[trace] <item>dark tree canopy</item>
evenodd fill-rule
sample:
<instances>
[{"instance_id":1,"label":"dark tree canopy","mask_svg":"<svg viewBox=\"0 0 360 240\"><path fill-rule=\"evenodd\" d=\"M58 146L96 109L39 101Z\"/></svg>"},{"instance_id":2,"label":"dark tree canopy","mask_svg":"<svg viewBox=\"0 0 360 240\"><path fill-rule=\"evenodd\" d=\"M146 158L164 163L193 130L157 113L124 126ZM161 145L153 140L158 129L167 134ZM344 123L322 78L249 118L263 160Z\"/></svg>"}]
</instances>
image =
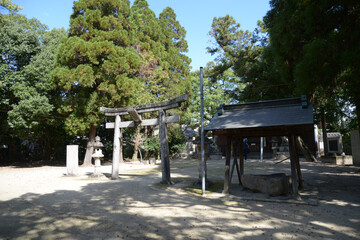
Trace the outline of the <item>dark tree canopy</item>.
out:
<instances>
[{"instance_id":1,"label":"dark tree canopy","mask_svg":"<svg viewBox=\"0 0 360 240\"><path fill-rule=\"evenodd\" d=\"M296 94L306 94L319 106L329 109L334 107L331 101L348 101L355 106L358 119L360 119L360 77L360 46L358 42L360 35L360 2L356 0L337 0L333 1L325 0L318 1L274 0L271 3L271 9L264 18L265 24L269 30L270 38L270 48L274 58L274 63L280 74L282 80L295 85Z\"/></svg>"}]
</instances>

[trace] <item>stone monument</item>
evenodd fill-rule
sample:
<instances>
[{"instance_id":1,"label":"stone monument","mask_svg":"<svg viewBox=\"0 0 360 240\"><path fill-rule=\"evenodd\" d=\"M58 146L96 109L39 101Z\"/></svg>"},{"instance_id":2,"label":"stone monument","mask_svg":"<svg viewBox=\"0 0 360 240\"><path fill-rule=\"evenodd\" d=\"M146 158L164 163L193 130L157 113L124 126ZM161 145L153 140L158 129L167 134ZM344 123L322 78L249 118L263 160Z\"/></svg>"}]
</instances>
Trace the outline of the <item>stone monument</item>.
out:
<instances>
[{"instance_id":1,"label":"stone monument","mask_svg":"<svg viewBox=\"0 0 360 240\"><path fill-rule=\"evenodd\" d=\"M67 175L72 176L74 176L78 175L78 145L67 145L66 163L67 169Z\"/></svg>"}]
</instances>

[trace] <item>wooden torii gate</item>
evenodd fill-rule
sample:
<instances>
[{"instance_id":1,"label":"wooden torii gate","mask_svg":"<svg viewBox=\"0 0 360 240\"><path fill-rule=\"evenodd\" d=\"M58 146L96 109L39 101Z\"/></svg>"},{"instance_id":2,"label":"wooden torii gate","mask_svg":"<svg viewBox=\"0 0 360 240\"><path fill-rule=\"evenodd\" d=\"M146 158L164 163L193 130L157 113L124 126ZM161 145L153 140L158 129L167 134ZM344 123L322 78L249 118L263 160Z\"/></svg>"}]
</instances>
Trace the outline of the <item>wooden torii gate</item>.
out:
<instances>
[{"instance_id":1,"label":"wooden torii gate","mask_svg":"<svg viewBox=\"0 0 360 240\"><path fill-rule=\"evenodd\" d=\"M179 107L181 103L188 100L188 95L186 94L165 102L119 108L109 108L101 107L100 110L104 112L106 116L115 116L115 122L110 123L106 123L106 128L110 129L114 129L113 155L112 166L112 172L111 179L117 179L119 175L119 161L120 151L122 147L120 144L121 133L121 129L124 128L142 126L152 126L159 125L160 139L160 151L162 171L162 179L161 183L166 184L171 184L170 171L169 148L168 146L167 123L175 123L180 121L180 117L176 115L166 117L166 110ZM143 120L139 114L149 112L153 112L158 110L159 116L155 119L149 119ZM125 115L130 115L133 121L121 122L121 116Z\"/></svg>"}]
</instances>

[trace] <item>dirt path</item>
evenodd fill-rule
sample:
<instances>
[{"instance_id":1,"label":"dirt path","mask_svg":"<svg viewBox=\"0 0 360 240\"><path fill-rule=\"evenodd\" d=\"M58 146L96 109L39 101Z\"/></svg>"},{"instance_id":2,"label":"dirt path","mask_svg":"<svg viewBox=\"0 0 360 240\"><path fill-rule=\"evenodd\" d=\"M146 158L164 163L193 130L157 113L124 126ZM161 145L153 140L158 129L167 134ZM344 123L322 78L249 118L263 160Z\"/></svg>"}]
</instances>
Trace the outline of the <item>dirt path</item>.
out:
<instances>
[{"instance_id":1,"label":"dirt path","mask_svg":"<svg viewBox=\"0 0 360 240\"><path fill-rule=\"evenodd\" d=\"M91 173L92 169L81 168L79 177L65 177L66 167L14 168L6 167L0 169L0 239L360 239L360 179L359 168L351 167L341 167L319 163L302 162L302 171L305 182L318 189L319 206L315 206L257 201L248 201L228 199L211 199L201 197L171 188L164 189L153 186L161 180L159 165L122 164L120 172L121 180L112 181L105 178L96 180L88 178L87 174ZM197 162L193 160L176 160L171 163L172 178L185 180L197 178ZM245 172L257 173L288 172L289 162L274 165L274 161L247 160ZM223 180L224 160L212 158L208 163L208 175L211 180ZM110 174L112 166L103 166L102 171L106 174Z\"/></svg>"}]
</instances>

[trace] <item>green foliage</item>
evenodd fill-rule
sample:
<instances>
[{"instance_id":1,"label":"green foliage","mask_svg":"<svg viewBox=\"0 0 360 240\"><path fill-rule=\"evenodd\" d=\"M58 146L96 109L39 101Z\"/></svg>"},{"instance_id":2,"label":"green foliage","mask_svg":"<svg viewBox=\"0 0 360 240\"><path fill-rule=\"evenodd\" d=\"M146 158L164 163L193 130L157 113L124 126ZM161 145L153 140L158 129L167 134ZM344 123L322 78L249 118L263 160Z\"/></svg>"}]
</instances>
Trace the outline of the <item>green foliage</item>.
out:
<instances>
[{"instance_id":1,"label":"green foliage","mask_svg":"<svg viewBox=\"0 0 360 240\"><path fill-rule=\"evenodd\" d=\"M184 150L184 148L186 144L186 139L184 135L181 131L180 127L178 124L168 125L168 134L169 150L169 154L170 156L174 156L175 154L180 153L183 148Z\"/></svg>"},{"instance_id":2,"label":"green foliage","mask_svg":"<svg viewBox=\"0 0 360 240\"><path fill-rule=\"evenodd\" d=\"M180 24L173 9L169 7L167 7L160 13L159 18L161 30L162 30L161 35L160 43L165 46L166 53L160 62L168 76L162 82L163 90L159 92L159 96L163 96L164 101L170 99L175 96L179 96L185 93L190 93L191 86L190 79L190 65L191 59L184 54L188 51L188 46L185 39L186 31Z\"/></svg>"},{"instance_id":3,"label":"green foliage","mask_svg":"<svg viewBox=\"0 0 360 240\"><path fill-rule=\"evenodd\" d=\"M253 33L247 31L243 31L233 17L227 15L226 17L214 18L211 29L209 33L213 38L214 42L214 47L208 47L208 52L212 54L216 54L215 62L212 66L208 74L214 83L222 78L232 86L226 90L227 95L230 96L232 102L245 101L257 101L261 99L273 99L288 96L292 93L286 86L278 87L283 84L279 81L277 72L272 63L273 60L267 49L268 43L267 30L262 22L258 20L258 26ZM225 76L230 73L233 76Z\"/></svg>"},{"instance_id":4,"label":"green foliage","mask_svg":"<svg viewBox=\"0 0 360 240\"><path fill-rule=\"evenodd\" d=\"M13 3L11 0L0 0L0 9L5 8L3 9L7 9L10 12L18 12L18 11L23 9L22 7L17 4Z\"/></svg>"},{"instance_id":5,"label":"green foliage","mask_svg":"<svg viewBox=\"0 0 360 240\"><path fill-rule=\"evenodd\" d=\"M134 39L134 27L129 17L130 13L129 1L125 0L118 1L114 0L90 1L81 0L74 3L74 11L71 16L69 34L68 38L60 45L59 52L57 56L57 66L53 73L58 88L62 91L63 103L59 111L67 117L66 122L67 130L73 134L86 132L92 125L97 126L102 120L102 115L98 109L102 106L112 107L126 106L135 102L136 96L140 94L143 87L141 81L135 74L140 68L141 64L139 55L133 47Z\"/></svg>"},{"instance_id":6,"label":"green foliage","mask_svg":"<svg viewBox=\"0 0 360 240\"><path fill-rule=\"evenodd\" d=\"M265 24L269 30L271 43L270 48L274 58L274 63L279 71L282 81L294 84L295 94L307 94L319 109L324 109L329 112L328 117L335 111L340 112L345 110L331 103L335 102L349 102L356 106L356 109L360 109L359 87L360 65L360 48L358 42L360 35L360 23L359 19L360 13L360 1L350 0L345 1L339 0L332 1L328 0L317 1L273 0L271 4L271 9L264 18ZM360 110L356 114L360 117Z\"/></svg>"},{"instance_id":7,"label":"green foliage","mask_svg":"<svg viewBox=\"0 0 360 240\"><path fill-rule=\"evenodd\" d=\"M9 125L17 136L28 138L30 133L33 138L37 138L45 133L45 129L51 126L60 125L54 119L54 105L58 102L59 96L56 95L53 82L51 81L50 74L53 68L57 47L62 38L65 36L65 31L55 29L50 32L46 32L43 36L43 40L41 44L40 51L32 57L28 64L20 69L14 76L13 81L10 88L14 97L11 109L8 113L8 117Z\"/></svg>"},{"instance_id":8,"label":"green foliage","mask_svg":"<svg viewBox=\"0 0 360 240\"><path fill-rule=\"evenodd\" d=\"M62 130L64 124L68 133L81 135L103 121L103 115L99 110L100 106L119 107L164 101L179 95L191 92L189 69L190 60L185 54L187 47L185 39L186 31L176 19L176 14L171 8L167 8L157 17L149 7L146 0L136 0L131 8L129 0L82 0L74 2L73 13L70 18L70 28L67 35L64 29L47 31L47 26L35 19L28 19L24 16L16 13L20 8L9 0L1 0L0 5L8 14L0 14L0 63L0 120L1 128L0 141L11 137L31 140L56 151L53 146L59 139L73 141ZM8 142L19 141L11 138Z\"/></svg>"},{"instance_id":9,"label":"green foliage","mask_svg":"<svg viewBox=\"0 0 360 240\"><path fill-rule=\"evenodd\" d=\"M155 158L159 155L160 147L160 143L158 138L154 137L146 137L148 138L144 138L142 142L142 146L147 153L148 151L148 157L155 157Z\"/></svg>"},{"instance_id":10,"label":"green foliage","mask_svg":"<svg viewBox=\"0 0 360 240\"><path fill-rule=\"evenodd\" d=\"M91 125L98 125L102 120L102 115L99 111L100 106L113 107L118 107L163 101L188 92L190 88L189 79L189 66L190 60L182 53L188 50L185 39L185 30L180 26L172 9L167 9L161 14L159 20L148 7L147 0L137 0L131 8L128 0L112 0L90 1L81 0L74 3L74 11L71 17L69 35L67 39L61 44L57 59L57 67L52 74L62 94L63 103L59 111L67 117L66 122L67 130L73 134L86 132Z\"/></svg>"},{"instance_id":11,"label":"green foliage","mask_svg":"<svg viewBox=\"0 0 360 240\"><path fill-rule=\"evenodd\" d=\"M204 98L204 115L205 121L210 121L216 112L218 108L221 104L229 104L231 100L230 96L227 91L231 91L236 87L241 87L241 85L234 86L232 83L232 78L235 78L231 69L226 70L222 75L220 79L214 79L214 76L209 77L209 72L211 73L213 66L212 64L208 64L208 65L204 70L203 82ZM191 103L188 107L186 112L183 117L183 122L190 127L195 128L200 126L200 118L201 118L199 109L201 108L200 89L200 70L191 73L192 89L192 95L190 101Z\"/></svg>"},{"instance_id":12,"label":"green foliage","mask_svg":"<svg viewBox=\"0 0 360 240\"><path fill-rule=\"evenodd\" d=\"M1 131L0 142L8 144L10 149L16 149L15 143L25 139L28 143L26 146L37 146L38 150L37 154L31 153L31 156L48 160L52 156L56 153L55 144L64 137L62 130L62 122L57 119L55 108L60 96L55 90L53 82L51 81L50 74L53 68L57 48L62 38L66 35L65 30L53 30L49 32L46 31L47 27L36 19L28 19L24 16L11 11L9 15L1 15L0 27L0 50L1 56L0 75L1 79L0 90L0 107ZM16 154L10 157L18 159ZM49 152L53 150L52 154Z\"/></svg>"}]
</instances>

